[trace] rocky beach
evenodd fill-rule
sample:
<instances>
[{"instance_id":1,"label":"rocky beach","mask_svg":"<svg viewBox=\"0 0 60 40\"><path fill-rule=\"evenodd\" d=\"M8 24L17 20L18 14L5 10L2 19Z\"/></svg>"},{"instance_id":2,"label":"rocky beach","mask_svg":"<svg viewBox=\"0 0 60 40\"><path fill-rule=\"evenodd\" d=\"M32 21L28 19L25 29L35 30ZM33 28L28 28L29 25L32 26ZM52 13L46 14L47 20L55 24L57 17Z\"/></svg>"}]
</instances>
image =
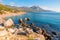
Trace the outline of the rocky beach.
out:
<instances>
[{"instance_id":1,"label":"rocky beach","mask_svg":"<svg viewBox=\"0 0 60 40\"><path fill-rule=\"evenodd\" d=\"M14 22L12 21L12 19L9 19L7 21L5 21L5 23L3 23L4 25L3 26L2 25L0 25L0 40L45 40L45 37L42 35L42 30L37 27L36 28L34 27L34 25L31 23L31 25L28 25L25 23L25 21L29 21L29 19L28 18L25 18L25 21L23 21L22 19L19 20L20 24L17 25L15 25L19 27L17 28L14 27ZM36 32L34 32L31 26L33 26L34 28L35 28L34 30L37 29L41 31L41 33L38 32L37 30L36 30ZM37 32L37 33L36 33Z\"/></svg>"},{"instance_id":2,"label":"rocky beach","mask_svg":"<svg viewBox=\"0 0 60 40\"><path fill-rule=\"evenodd\" d=\"M4 22L0 24L0 40L59 40L60 39L59 34L59 33L52 31L47 30L43 27L41 28L34 25L36 24L33 23L27 24L26 21L30 21L30 18L26 18L23 20L24 19L19 19L19 24L17 24L15 25L12 19L10 17L9 19L4 21ZM18 27L15 27L16 25Z\"/></svg>"},{"instance_id":3,"label":"rocky beach","mask_svg":"<svg viewBox=\"0 0 60 40\"><path fill-rule=\"evenodd\" d=\"M31 20L29 18L25 18L25 19L25 21L24 20L21 19L19 20L20 24L17 24L15 25L12 19L10 18L7 20L5 20L5 17L16 16L20 15L25 14L25 12L13 13L6 12L6 14L0 14L0 40L37 40L35 39L41 40L45 40L45 37L42 35L34 32L32 28L29 26L34 26L32 25L25 24L27 23L25 22L26 21L27 21ZM17 26L17 28L15 27L14 26Z\"/></svg>"}]
</instances>

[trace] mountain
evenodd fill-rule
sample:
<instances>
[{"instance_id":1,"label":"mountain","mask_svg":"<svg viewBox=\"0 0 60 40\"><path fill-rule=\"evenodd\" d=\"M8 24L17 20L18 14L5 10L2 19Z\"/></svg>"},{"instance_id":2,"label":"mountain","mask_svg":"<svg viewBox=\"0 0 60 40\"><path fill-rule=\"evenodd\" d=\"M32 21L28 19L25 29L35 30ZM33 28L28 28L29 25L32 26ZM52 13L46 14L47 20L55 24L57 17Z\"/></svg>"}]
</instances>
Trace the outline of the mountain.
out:
<instances>
[{"instance_id":1,"label":"mountain","mask_svg":"<svg viewBox=\"0 0 60 40\"><path fill-rule=\"evenodd\" d=\"M54 11L48 10L44 10L46 9L41 8L38 6L34 6L30 7L30 8L37 11L38 12L52 12Z\"/></svg>"},{"instance_id":2,"label":"mountain","mask_svg":"<svg viewBox=\"0 0 60 40\"><path fill-rule=\"evenodd\" d=\"M26 7L19 7L6 5L7 6L11 8L20 10L21 11L32 12L55 12L50 10L45 10L42 8L41 8L38 6Z\"/></svg>"},{"instance_id":3,"label":"mountain","mask_svg":"<svg viewBox=\"0 0 60 40\"><path fill-rule=\"evenodd\" d=\"M50 10L45 10L41 8L38 6L33 6L31 7L21 7L17 8L28 12L55 12Z\"/></svg>"},{"instance_id":4,"label":"mountain","mask_svg":"<svg viewBox=\"0 0 60 40\"><path fill-rule=\"evenodd\" d=\"M43 9L38 6L33 6L29 8L32 8L34 10L41 11L45 11Z\"/></svg>"},{"instance_id":5,"label":"mountain","mask_svg":"<svg viewBox=\"0 0 60 40\"><path fill-rule=\"evenodd\" d=\"M38 6L33 6L31 7L19 7L19 8L28 12L53 12L55 11L48 10L44 10L46 9L41 8Z\"/></svg>"}]
</instances>

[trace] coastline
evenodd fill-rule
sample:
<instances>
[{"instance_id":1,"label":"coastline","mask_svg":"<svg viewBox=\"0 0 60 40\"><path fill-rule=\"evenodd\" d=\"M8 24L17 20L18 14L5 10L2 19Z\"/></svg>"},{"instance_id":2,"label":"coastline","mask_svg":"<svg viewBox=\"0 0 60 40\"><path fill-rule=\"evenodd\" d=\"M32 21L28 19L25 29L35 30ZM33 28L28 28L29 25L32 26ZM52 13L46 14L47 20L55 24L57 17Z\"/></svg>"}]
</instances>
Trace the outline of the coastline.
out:
<instances>
[{"instance_id":1,"label":"coastline","mask_svg":"<svg viewBox=\"0 0 60 40\"><path fill-rule=\"evenodd\" d=\"M0 14L0 24L4 23L6 21L5 18L7 17L14 16L26 14L26 12L24 12L12 13L7 12L4 14Z\"/></svg>"},{"instance_id":2,"label":"coastline","mask_svg":"<svg viewBox=\"0 0 60 40\"><path fill-rule=\"evenodd\" d=\"M31 23L30 25L27 24L24 22L24 20L26 21L26 20L29 20L30 18L28 18L26 19L25 17L24 20L19 20L20 23L22 24L16 24L16 25L14 25L14 23L12 19L8 19L8 20L0 20L0 23L3 23L4 24L4 26L0 25L1 28L0 28L0 30L2 30L2 31L0 31L0 34L1 34L0 37L3 40L3 39L6 40L6 39L4 39L4 37L6 38L6 36L9 36L7 38L9 38L9 40L13 40L13 39L19 39L19 40L22 40L23 39L23 40L27 40L28 39L28 40L32 38L33 40L36 39L36 38L40 40L54 40L54 39L59 39L59 37L60 35L59 35L60 33L57 32L55 31L51 31L51 30L49 30L50 28L49 28L49 25L44 25L44 26L41 26L42 28L40 28L36 26L35 25L34 23ZM19 12L19 13L6 13L6 14L2 14L0 15L2 19L4 19L5 17L9 17L9 16L16 16L17 15L18 16L18 15L26 14L26 12ZM15 28L15 26L18 26L19 28ZM8 31L5 29L8 28ZM11 38L13 37L13 39L10 39ZM22 36L22 39L21 39L21 36ZM5 33L2 32L5 32ZM9 37L12 36L12 37ZM21 22L21 21L23 21ZM9 25L7 26L7 25ZM34 27L32 28L32 27ZM46 27L48 27L46 28ZM34 30L36 30L34 31ZM16 32L16 31L18 31ZM26 32L26 31L28 31ZM5 33L7 33L5 34ZM13 34L13 33L15 33ZM5 35L7 35L5 36ZM2 36L4 36L2 37ZM23 37L25 37L23 38ZM13 25L13 26L12 26ZM9 27L9 28L8 27ZM13 28L12 28L13 27ZM34 28L34 29L33 29ZM10 34L11 34L11 35ZM10 35L10 36L9 35ZM57 38L58 37L58 38ZM20 38L20 39L19 39Z\"/></svg>"},{"instance_id":3,"label":"coastline","mask_svg":"<svg viewBox=\"0 0 60 40\"><path fill-rule=\"evenodd\" d=\"M26 12L24 12L12 13L7 12L6 14L0 14L0 18L3 18L11 16L15 16L19 15L26 14Z\"/></svg>"},{"instance_id":4,"label":"coastline","mask_svg":"<svg viewBox=\"0 0 60 40\"><path fill-rule=\"evenodd\" d=\"M15 26L14 25L13 20L11 19L9 19L5 21L4 26L0 26L0 40L8 40L6 39L13 40L17 39L20 40L45 40L45 38L43 34L42 35L43 31L42 29L35 26L34 26L33 22L31 25L26 24L23 20L21 21L20 19L20 22L22 23L18 24L18 27L19 28L15 28L15 27L16 26L17 26L16 24ZM31 19L26 18L28 19L24 19L24 20L29 21ZM34 27L34 29L35 30L37 31L34 31L33 30ZM32 27L33 27L32 29L31 26ZM6 31L6 29L7 29L7 30ZM5 33L4 34L4 32L5 32Z\"/></svg>"}]
</instances>

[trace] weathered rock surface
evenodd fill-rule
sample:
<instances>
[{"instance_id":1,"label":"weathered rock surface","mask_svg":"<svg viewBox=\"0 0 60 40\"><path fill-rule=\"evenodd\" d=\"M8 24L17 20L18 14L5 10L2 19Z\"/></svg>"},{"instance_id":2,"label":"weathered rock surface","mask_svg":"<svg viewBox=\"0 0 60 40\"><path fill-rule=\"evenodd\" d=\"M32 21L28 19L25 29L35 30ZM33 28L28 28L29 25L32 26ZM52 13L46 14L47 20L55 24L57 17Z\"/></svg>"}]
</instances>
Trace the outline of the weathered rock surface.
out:
<instances>
[{"instance_id":1,"label":"weathered rock surface","mask_svg":"<svg viewBox=\"0 0 60 40\"><path fill-rule=\"evenodd\" d=\"M14 29L10 28L9 27L7 32L7 30L4 30L0 31L0 40L37 40L35 39L41 40L45 40L45 37L43 35L32 32L31 34L25 35L22 34L21 36L21 34L17 35L18 34L13 34L10 32L14 32ZM18 32L20 31L20 33L24 31L25 30L21 29L19 29ZM24 30L22 31L20 30ZM29 30L30 30L30 29L29 28ZM32 30L31 29L31 31L32 31Z\"/></svg>"},{"instance_id":2,"label":"weathered rock surface","mask_svg":"<svg viewBox=\"0 0 60 40\"><path fill-rule=\"evenodd\" d=\"M8 20L4 22L4 26L1 25L0 28L0 40L59 40L60 37L57 32L51 31L51 32L47 30L43 29L45 28L40 28L34 25L34 23L31 23L31 25L26 24L26 22L25 21L29 20L27 21L31 20L29 18L25 18L25 20L19 19L21 20L19 20L20 24L17 24L15 25L19 27L17 28L16 28L12 25L14 25L14 23L12 19L8 19ZM12 26L13 26L13 27L12 28ZM53 35L53 36L52 37L52 35Z\"/></svg>"},{"instance_id":3,"label":"weathered rock surface","mask_svg":"<svg viewBox=\"0 0 60 40\"><path fill-rule=\"evenodd\" d=\"M1 26L0 27L0 31L5 29L5 27Z\"/></svg>"},{"instance_id":4,"label":"weathered rock surface","mask_svg":"<svg viewBox=\"0 0 60 40\"><path fill-rule=\"evenodd\" d=\"M8 19L8 20L4 22L4 26L8 28L14 25L14 23L12 19Z\"/></svg>"}]
</instances>

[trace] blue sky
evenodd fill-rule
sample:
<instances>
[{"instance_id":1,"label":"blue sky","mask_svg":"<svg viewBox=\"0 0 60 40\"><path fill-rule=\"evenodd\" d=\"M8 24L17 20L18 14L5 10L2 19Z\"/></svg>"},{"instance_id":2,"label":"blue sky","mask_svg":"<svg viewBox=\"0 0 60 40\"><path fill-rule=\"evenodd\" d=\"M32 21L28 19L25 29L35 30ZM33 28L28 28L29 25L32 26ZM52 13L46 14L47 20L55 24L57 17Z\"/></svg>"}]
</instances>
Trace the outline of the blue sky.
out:
<instances>
[{"instance_id":1,"label":"blue sky","mask_svg":"<svg viewBox=\"0 0 60 40\"><path fill-rule=\"evenodd\" d=\"M48 10L46 9L55 11L60 12L60 0L0 0L0 3L2 3L6 5L10 5L14 6L12 5L17 6L27 6L38 5L42 8Z\"/></svg>"}]
</instances>

